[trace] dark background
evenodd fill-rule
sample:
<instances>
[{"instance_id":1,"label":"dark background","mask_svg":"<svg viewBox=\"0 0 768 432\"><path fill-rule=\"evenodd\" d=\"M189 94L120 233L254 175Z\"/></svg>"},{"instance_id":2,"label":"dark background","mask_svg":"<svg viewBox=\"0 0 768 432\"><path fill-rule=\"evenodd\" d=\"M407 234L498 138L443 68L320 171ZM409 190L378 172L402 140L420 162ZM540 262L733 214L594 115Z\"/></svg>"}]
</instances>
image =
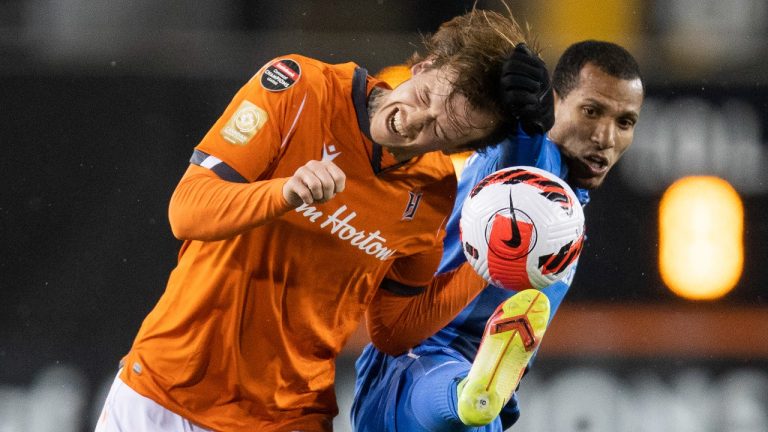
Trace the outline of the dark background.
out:
<instances>
[{"instance_id":1,"label":"dark background","mask_svg":"<svg viewBox=\"0 0 768 432\"><path fill-rule=\"evenodd\" d=\"M126 2L124 8L100 6L94 11L64 8L76 2L0 1L0 149L0 236L0 425L12 430L18 424L2 417L23 404L12 390L33 389L43 372L55 364L74 369L85 403L79 416L82 425L89 425L91 412L102 404L98 392L114 372L141 322L162 292L180 244L170 232L166 214L169 197L185 168L192 150L243 82L270 57L294 51L332 62L356 61L373 72L407 58L423 32L433 31L440 22L472 6L469 1L346 1L327 2L203 2L194 9L174 1L160 6L147 1ZM637 174L625 170L634 148L587 206L588 240L569 302L575 306L602 303L621 305L683 305L691 303L673 295L662 283L657 266L657 207L664 187L672 181L661 176L656 190L633 188ZM648 101L673 107L693 98L726 116L729 101L740 101L759 115L755 157L764 162L768 71L759 59L763 53L766 17L754 25L749 44L741 41L739 51L750 50L748 55L730 53L720 61L694 61L664 43L681 23L669 21L682 2L632 2L641 19L619 42L629 41L646 75ZM762 170L750 178L740 177L733 183L742 194L745 212L745 262L742 276L735 290L714 304L719 307L765 307L768 276L766 265L768 187ZM546 59L551 66L564 46L543 36L555 33L572 42L585 36L547 25L541 10L558 2L510 1L512 9L527 20L538 22ZM686 128L685 123L661 122L644 112L636 136L639 155L653 147L659 128ZM766 372L765 358L721 359L712 367L705 358L691 361L715 372L748 365ZM718 175L727 179L735 172L711 166L695 169L693 173ZM561 360L543 358L543 371L560 370ZM347 369L360 343L341 362ZM757 12L765 12L758 2L745 1ZM741 129L737 121L728 123L728 133ZM704 1L699 6L719 10L715 3ZM498 2L481 2L480 6L498 8ZM673 366L679 369L688 364L681 360ZM48 430L41 426L17 430ZM600 33L586 36L612 39Z\"/></svg>"}]
</instances>

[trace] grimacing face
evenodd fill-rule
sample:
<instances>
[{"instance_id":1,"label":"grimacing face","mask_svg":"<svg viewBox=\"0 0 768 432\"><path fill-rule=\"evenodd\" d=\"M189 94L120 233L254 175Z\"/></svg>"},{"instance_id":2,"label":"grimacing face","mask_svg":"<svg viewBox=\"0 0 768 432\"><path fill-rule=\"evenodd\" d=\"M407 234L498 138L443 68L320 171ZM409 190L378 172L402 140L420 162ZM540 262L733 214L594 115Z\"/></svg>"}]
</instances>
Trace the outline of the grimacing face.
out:
<instances>
[{"instance_id":1,"label":"grimacing face","mask_svg":"<svg viewBox=\"0 0 768 432\"><path fill-rule=\"evenodd\" d=\"M418 155L437 150L449 153L461 150L464 145L489 135L496 122L495 116L491 113L476 109L472 109L464 96L456 95L449 100L447 98L452 88L450 71L445 68L432 68L430 61L423 61L411 67L412 77L384 95L371 119L370 133L374 141L389 150L400 162Z\"/></svg>"},{"instance_id":2,"label":"grimacing face","mask_svg":"<svg viewBox=\"0 0 768 432\"><path fill-rule=\"evenodd\" d=\"M564 99L555 93L555 124L549 133L550 139L559 145L569 167L569 179L576 186L587 189L595 189L601 185L607 174L632 143L635 127L638 120L643 100L643 87L640 79L625 80L609 75L593 64L587 63L580 72L578 85Z\"/></svg>"}]
</instances>

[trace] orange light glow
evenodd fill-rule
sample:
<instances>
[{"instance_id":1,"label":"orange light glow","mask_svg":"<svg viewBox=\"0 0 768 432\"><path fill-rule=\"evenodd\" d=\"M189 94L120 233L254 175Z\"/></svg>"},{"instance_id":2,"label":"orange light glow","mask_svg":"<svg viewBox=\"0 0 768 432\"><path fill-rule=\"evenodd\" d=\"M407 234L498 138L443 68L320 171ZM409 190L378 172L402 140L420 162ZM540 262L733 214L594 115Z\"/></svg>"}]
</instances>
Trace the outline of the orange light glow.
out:
<instances>
[{"instance_id":1,"label":"orange light glow","mask_svg":"<svg viewBox=\"0 0 768 432\"><path fill-rule=\"evenodd\" d=\"M729 183L720 178L708 176L694 176L680 179L669 187L662 198L659 210L659 267L663 281L673 292L682 297L695 300L712 300L720 298L732 290L740 278L743 268L743 206L739 195Z\"/></svg>"},{"instance_id":2,"label":"orange light glow","mask_svg":"<svg viewBox=\"0 0 768 432\"><path fill-rule=\"evenodd\" d=\"M390 87L394 88L411 77L411 71L409 67L404 65L396 65L392 66L388 66L384 68L376 74L376 77L390 85Z\"/></svg>"},{"instance_id":3,"label":"orange light glow","mask_svg":"<svg viewBox=\"0 0 768 432\"><path fill-rule=\"evenodd\" d=\"M474 153L471 151L466 152L451 154L450 157L454 167L455 173L458 180L462 171L467 158Z\"/></svg>"}]
</instances>

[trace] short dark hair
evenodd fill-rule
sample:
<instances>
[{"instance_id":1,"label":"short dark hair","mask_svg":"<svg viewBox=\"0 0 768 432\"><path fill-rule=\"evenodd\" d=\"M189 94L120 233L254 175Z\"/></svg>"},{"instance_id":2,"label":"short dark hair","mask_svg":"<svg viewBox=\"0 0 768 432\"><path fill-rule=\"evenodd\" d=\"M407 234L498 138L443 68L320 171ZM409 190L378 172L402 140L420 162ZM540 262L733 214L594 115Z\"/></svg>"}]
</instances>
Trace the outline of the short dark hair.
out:
<instances>
[{"instance_id":1,"label":"short dark hair","mask_svg":"<svg viewBox=\"0 0 768 432\"><path fill-rule=\"evenodd\" d=\"M645 88L639 66L634 57L624 48L614 43L595 40L587 40L570 45L561 56L553 73L553 87L561 98L565 98L579 83L580 70L588 63L593 64L609 75L624 80L640 79L644 92Z\"/></svg>"}]
</instances>

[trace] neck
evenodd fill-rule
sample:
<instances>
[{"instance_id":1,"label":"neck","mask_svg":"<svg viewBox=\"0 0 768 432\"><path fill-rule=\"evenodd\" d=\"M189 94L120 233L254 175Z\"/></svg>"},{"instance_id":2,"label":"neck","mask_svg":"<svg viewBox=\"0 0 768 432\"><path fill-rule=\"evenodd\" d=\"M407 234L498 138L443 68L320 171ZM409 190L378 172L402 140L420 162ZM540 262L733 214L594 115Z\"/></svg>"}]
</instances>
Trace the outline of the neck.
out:
<instances>
[{"instance_id":1,"label":"neck","mask_svg":"<svg viewBox=\"0 0 768 432\"><path fill-rule=\"evenodd\" d=\"M371 120L380 107L382 103L383 97L387 92L386 90L379 87L374 87L368 97L367 104L367 112L370 120Z\"/></svg>"}]
</instances>

